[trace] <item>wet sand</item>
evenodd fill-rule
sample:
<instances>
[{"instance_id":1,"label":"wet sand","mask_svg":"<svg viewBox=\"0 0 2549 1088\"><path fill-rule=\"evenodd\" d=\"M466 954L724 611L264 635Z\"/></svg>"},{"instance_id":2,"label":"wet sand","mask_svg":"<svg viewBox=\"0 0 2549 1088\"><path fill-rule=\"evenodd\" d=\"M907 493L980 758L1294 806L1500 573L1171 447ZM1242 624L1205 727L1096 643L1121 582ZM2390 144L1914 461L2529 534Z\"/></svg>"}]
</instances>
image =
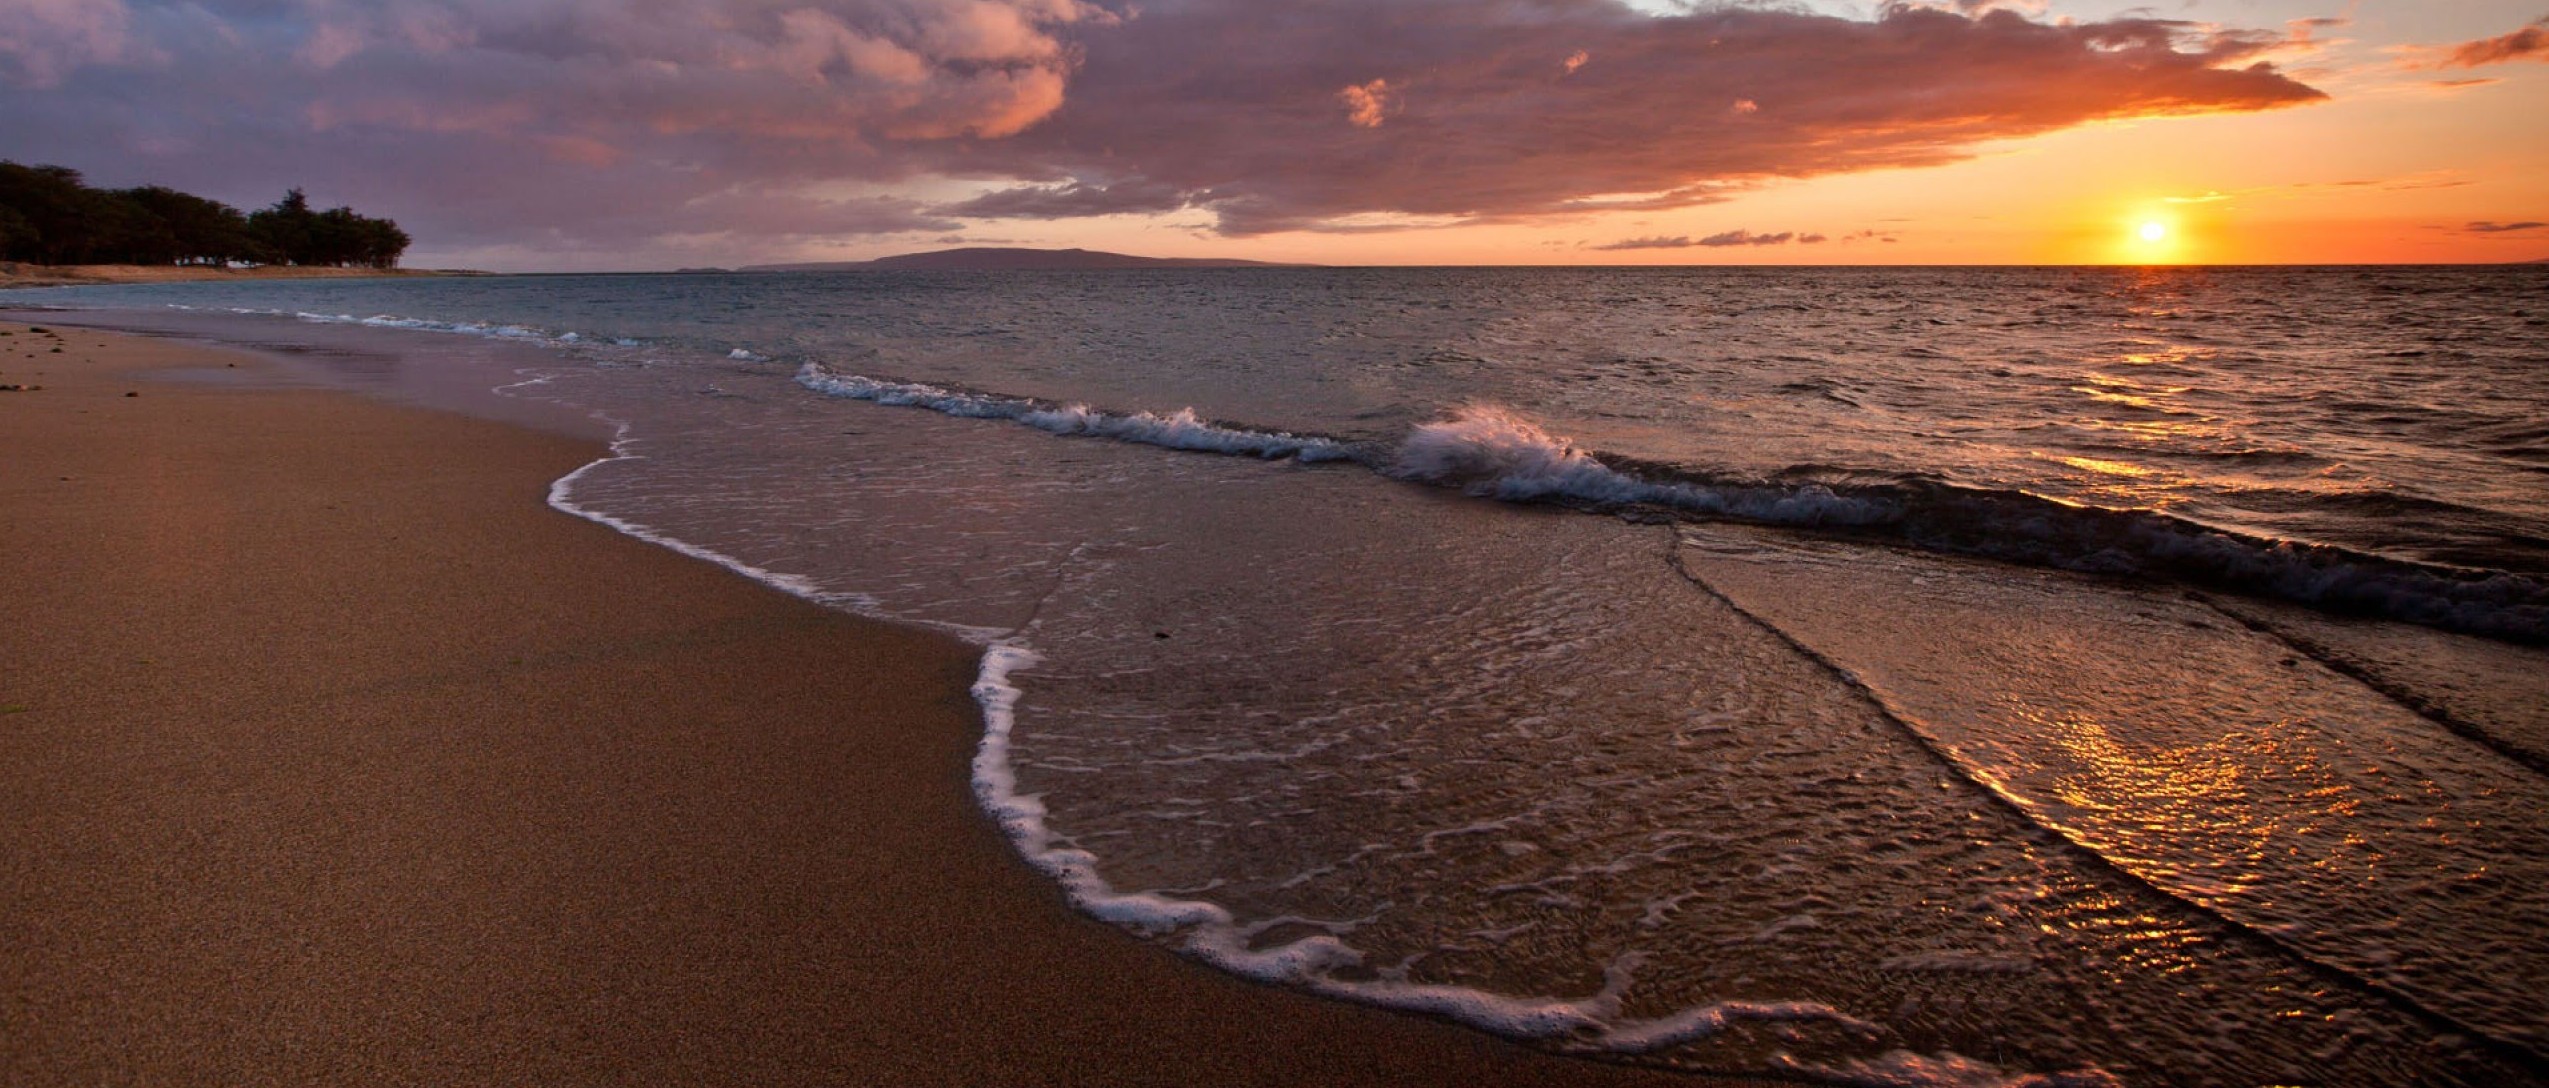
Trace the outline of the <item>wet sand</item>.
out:
<instances>
[{"instance_id":1,"label":"wet sand","mask_svg":"<svg viewBox=\"0 0 2549 1088\"><path fill-rule=\"evenodd\" d=\"M978 731L971 649L947 639L837 614L544 507L547 484L601 451L571 438L327 392L151 380L152 369L258 369L257 359L168 342L0 323L0 384L42 385L0 399L0 961L0 1084L1722 1084L1542 1054L1459 1027L1250 985L1155 949L1071 912L1051 885L1022 865L974 807L965 772Z\"/></svg>"}]
</instances>

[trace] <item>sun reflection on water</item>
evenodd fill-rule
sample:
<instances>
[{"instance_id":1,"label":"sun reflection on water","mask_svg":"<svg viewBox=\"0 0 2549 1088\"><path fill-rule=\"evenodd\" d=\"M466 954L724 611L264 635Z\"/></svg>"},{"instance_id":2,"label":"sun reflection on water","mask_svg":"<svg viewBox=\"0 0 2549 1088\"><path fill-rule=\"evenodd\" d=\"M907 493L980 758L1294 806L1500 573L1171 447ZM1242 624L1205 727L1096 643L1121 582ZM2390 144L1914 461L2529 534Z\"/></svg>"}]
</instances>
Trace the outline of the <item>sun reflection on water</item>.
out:
<instances>
[{"instance_id":1,"label":"sun reflection on water","mask_svg":"<svg viewBox=\"0 0 2549 1088\"><path fill-rule=\"evenodd\" d=\"M2153 470L2123 462L2072 456L2060 456L2053 459L2060 463L2097 474L2132 478L2153 476Z\"/></svg>"}]
</instances>

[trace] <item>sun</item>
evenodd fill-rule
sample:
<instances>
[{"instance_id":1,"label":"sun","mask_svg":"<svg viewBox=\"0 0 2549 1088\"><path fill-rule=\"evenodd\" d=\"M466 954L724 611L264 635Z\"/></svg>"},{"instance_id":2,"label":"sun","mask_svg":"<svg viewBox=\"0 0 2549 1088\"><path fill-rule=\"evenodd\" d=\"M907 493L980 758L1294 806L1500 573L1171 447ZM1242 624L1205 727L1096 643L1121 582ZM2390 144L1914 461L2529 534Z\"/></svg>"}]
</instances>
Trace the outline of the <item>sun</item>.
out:
<instances>
[{"instance_id":1,"label":"sun","mask_svg":"<svg viewBox=\"0 0 2549 1088\"><path fill-rule=\"evenodd\" d=\"M2118 263L2137 265L2178 264L2188 259L2190 244L2195 240L2176 215L2156 208L2145 207L2130 211L2113 222L2116 233L2109 236L2108 259Z\"/></svg>"}]
</instances>

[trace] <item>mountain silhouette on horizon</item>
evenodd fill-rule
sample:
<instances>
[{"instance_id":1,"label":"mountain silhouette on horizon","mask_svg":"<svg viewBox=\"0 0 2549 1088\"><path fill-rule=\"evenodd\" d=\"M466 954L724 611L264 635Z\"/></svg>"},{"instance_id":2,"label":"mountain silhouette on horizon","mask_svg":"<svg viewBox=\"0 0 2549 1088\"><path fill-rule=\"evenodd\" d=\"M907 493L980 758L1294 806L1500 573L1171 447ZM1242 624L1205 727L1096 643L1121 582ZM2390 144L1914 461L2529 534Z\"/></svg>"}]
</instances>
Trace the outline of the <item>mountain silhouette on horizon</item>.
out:
<instances>
[{"instance_id":1,"label":"mountain silhouette on horizon","mask_svg":"<svg viewBox=\"0 0 2549 1088\"><path fill-rule=\"evenodd\" d=\"M742 272L779 272L897 270L1012 271L1021 270L1100 270L1109 269L1283 267L1283 263L1220 258L1157 258L1082 249L1048 249L1001 247L970 247L887 256L870 261L797 263L744 266Z\"/></svg>"}]
</instances>

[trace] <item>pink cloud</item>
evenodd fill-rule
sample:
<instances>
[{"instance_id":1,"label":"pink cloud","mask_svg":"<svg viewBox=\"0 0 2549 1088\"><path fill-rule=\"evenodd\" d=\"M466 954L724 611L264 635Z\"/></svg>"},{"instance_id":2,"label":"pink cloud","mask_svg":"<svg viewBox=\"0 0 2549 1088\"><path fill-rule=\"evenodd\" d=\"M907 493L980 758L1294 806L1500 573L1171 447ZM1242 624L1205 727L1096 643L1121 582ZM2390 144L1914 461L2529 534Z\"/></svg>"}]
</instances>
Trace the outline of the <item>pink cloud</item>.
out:
<instances>
[{"instance_id":1,"label":"pink cloud","mask_svg":"<svg viewBox=\"0 0 2549 1088\"><path fill-rule=\"evenodd\" d=\"M124 60L130 48L128 37L129 13L121 0L11 0L0 6L0 78L19 87L41 89L56 86L71 72L84 66Z\"/></svg>"},{"instance_id":2,"label":"pink cloud","mask_svg":"<svg viewBox=\"0 0 2549 1088\"><path fill-rule=\"evenodd\" d=\"M429 244L508 244L524 236L634 251L653 236L713 234L726 219L763 233L777 226L723 195L879 190L928 178L992 184L992 193L943 206L851 209L774 204L842 234L945 230L951 221L1204 211L1223 234L1383 228L1394 222L1498 222L1608 210L1689 208L1785 178L1952 162L1991 142L2113 118L2278 108L2323 97L2262 61L2284 38L2147 18L2049 23L2000 5L1885 6L1871 19L1730 6L1656 18L1613 0L1297 0L650 0L5 0L34 15L0 23L0 77L17 84L0 136L15 158L77 165L105 184L166 183L260 205L290 183L400 219Z\"/></svg>"},{"instance_id":3,"label":"pink cloud","mask_svg":"<svg viewBox=\"0 0 2549 1088\"><path fill-rule=\"evenodd\" d=\"M331 68L362 51L368 45L361 34L337 24L321 23L311 33L295 57L301 61L319 68Z\"/></svg>"},{"instance_id":4,"label":"pink cloud","mask_svg":"<svg viewBox=\"0 0 2549 1088\"><path fill-rule=\"evenodd\" d=\"M1560 0L1484 5L1455 0L1270 5L1239 0L1184 0L1150 7L1120 25L1073 36L1087 51L1062 107L1006 144L947 157L945 168L995 175L1024 166L1052 182L1100 177L1201 194L1226 234L1317 228L1338 217L1376 213L1491 221L1572 212L1599 198L1669 209L1721 198L1726 189L1775 179L1955 161L1981 144L2110 118L2277 108L2324 98L2257 59L2283 41L2281 34L2216 31L2157 19L2045 24L2004 9L1968 14L1893 6L1871 20L1739 7L1654 18L1608 0ZM1374 70L1423 72L1423 96L1400 96L1369 139L1337 136L1338 87L1365 88ZM1554 82L1548 73L1580 50L1602 60ZM1693 111L1692 102L1758 103L1754 110Z\"/></svg>"}]
</instances>

